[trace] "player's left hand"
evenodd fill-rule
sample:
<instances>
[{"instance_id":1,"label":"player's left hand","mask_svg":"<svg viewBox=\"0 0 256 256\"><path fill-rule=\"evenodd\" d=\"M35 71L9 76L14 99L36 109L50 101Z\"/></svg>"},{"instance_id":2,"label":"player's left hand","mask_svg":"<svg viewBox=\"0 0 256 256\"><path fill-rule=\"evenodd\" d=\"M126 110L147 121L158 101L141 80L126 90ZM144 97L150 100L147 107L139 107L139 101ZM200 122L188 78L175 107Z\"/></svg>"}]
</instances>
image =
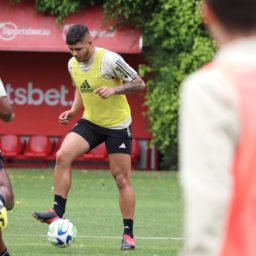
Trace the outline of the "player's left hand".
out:
<instances>
[{"instance_id":1,"label":"player's left hand","mask_svg":"<svg viewBox=\"0 0 256 256\"><path fill-rule=\"evenodd\" d=\"M94 90L94 93L103 98L104 99L105 99L115 94L115 91L113 87L102 86Z\"/></svg>"}]
</instances>

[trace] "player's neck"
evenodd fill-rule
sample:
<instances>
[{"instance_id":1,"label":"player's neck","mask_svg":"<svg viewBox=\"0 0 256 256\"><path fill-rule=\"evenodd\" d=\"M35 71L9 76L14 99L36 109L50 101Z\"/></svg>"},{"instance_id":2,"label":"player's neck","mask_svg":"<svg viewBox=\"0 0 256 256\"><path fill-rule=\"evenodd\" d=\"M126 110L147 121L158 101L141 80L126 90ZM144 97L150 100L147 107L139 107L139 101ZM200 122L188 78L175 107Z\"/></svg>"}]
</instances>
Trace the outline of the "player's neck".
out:
<instances>
[{"instance_id":1,"label":"player's neck","mask_svg":"<svg viewBox=\"0 0 256 256\"><path fill-rule=\"evenodd\" d=\"M93 48L90 48L88 56L85 61L87 63L91 62L94 57L96 51L94 46L91 47Z\"/></svg>"}]
</instances>

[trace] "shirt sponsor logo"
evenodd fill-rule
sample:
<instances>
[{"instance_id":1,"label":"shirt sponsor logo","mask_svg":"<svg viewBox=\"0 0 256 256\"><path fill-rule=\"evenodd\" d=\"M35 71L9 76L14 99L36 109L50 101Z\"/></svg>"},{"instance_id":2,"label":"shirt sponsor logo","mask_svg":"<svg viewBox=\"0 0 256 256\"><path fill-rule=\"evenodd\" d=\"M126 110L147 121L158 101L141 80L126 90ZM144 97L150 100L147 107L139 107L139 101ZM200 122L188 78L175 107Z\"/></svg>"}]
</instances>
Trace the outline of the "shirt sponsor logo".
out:
<instances>
[{"instance_id":1,"label":"shirt sponsor logo","mask_svg":"<svg viewBox=\"0 0 256 256\"><path fill-rule=\"evenodd\" d=\"M86 79L80 87L80 92L83 93L90 93L94 91L95 90L91 88L87 80Z\"/></svg>"}]
</instances>

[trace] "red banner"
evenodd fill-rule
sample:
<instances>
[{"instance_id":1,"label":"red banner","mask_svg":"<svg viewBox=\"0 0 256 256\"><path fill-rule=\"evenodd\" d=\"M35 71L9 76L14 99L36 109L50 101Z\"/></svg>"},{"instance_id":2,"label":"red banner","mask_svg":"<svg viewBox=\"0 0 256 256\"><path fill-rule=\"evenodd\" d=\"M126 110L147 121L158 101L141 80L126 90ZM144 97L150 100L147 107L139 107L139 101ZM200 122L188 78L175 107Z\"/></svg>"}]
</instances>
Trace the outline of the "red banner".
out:
<instances>
[{"instance_id":1,"label":"red banner","mask_svg":"<svg viewBox=\"0 0 256 256\"><path fill-rule=\"evenodd\" d=\"M64 52L68 51L65 41L65 33L72 24L79 23L86 25L91 32L95 45L99 47L103 47L116 52L123 53L137 53L141 52L142 44L142 39L140 31L136 29L127 28L117 29L113 31L109 30L111 24L105 24L101 7L90 7L85 9L78 13L72 14L66 18L64 24L57 24L55 17L44 15L36 12L32 2L23 2L14 5L5 0L0 0L0 51L32 51L55 52Z\"/></svg>"}]
</instances>

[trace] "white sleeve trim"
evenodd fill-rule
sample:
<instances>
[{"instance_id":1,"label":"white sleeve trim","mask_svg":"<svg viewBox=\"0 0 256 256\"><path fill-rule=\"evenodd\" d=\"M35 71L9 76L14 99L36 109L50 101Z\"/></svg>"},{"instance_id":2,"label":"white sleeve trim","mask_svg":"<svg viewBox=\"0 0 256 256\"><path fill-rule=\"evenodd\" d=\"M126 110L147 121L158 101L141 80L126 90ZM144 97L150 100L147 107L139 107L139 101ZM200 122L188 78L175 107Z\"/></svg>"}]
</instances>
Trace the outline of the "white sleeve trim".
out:
<instances>
[{"instance_id":1,"label":"white sleeve trim","mask_svg":"<svg viewBox=\"0 0 256 256\"><path fill-rule=\"evenodd\" d=\"M71 77L72 83L74 87L76 87L75 83L72 78L72 66L74 61L74 57L73 57L69 60L68 65L68 70Z\"/></svg>"},{"instance_id":2,"label":"white sleeve trim","mask_svg":"<svg viewBox=\"0 0 256 256\"><path fill-rule=\"evenodd\" d=\"M118 54L107 50L104 54L102 60L101 74L104 76L114 77L115 78L120 79L125 82L129 82L135 79L137 75L137 73L130 65L126 63L124 59Z\"/></svg>"},{"instance_id":3,"label":"white sleeve trim","mask_svg":"<svg viewBox=\"0 0 256 256\"><path fill-rule=\"evenodd\" d=\"M68 62L68 70L71 76L73 61L74 63L74 57L72 57Z\"/></svg>"}]
</instances>

